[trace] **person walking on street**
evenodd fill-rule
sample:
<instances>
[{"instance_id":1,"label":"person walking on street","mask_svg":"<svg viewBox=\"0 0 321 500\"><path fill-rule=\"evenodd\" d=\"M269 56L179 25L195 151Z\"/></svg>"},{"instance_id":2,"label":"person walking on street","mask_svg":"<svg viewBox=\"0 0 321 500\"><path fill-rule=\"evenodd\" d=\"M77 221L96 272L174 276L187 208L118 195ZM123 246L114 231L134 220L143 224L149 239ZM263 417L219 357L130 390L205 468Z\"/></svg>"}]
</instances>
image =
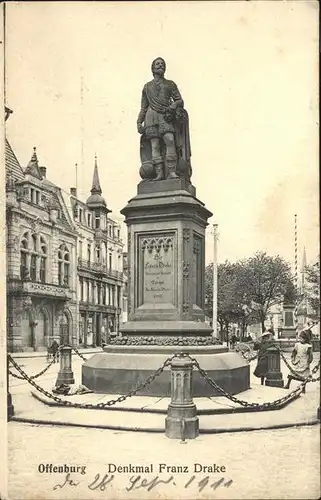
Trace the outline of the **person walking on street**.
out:
<instances>
[{"instance_id":1,"label":"person walking on street","mask_svg":"<svg viewBox=\"0 0 321 500\"><path fill-rule=\"evenodd\" d=\"M261 336L260 341L254 344L254 350L258 350L258 358L257 365L253 373L257 377L261 379L261 385L264 385L264 379L266 378L268 371L268 351L267 353L268 348L271 344L271 340L273 339L273 332L270 330L266 330Z\"/></svg>"},{"instance_id":2,"label":"person walking on street","mask_svg":"<svg viewBox=\"0 0 321 500\"><path fill-rule=\"evenodd\" d=\"M291 355L291 361L294 368L294 373L288 374L288 381L285 387L286 389L290 389L290 384L292 380L307 381L311 375L310 366L313 360L312 346L310 343L310 331L303 330L299 336L299 341L295 345ZM305 386L304 384L302 392L305 393Z\"/></svg>"}]
</instances>

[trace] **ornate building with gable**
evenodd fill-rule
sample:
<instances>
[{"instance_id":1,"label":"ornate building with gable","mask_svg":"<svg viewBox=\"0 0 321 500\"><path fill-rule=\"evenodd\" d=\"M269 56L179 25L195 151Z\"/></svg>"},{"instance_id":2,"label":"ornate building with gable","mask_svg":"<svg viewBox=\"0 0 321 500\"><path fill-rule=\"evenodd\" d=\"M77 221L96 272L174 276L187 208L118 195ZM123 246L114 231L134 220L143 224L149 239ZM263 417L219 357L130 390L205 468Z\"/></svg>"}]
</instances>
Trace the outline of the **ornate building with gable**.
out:
<instances>
[{"instance_id":1,"label":"ornate building with gable","mask_svg":"<svg viewBox=\"0 0 321 500\"><path fill-rule=\"evenodd\" d=\"M97 158L95 158L91 193L86 202L81 201L77 196L76 188L71 188L69 198L66 202L69 206L78 235L77 256L77 267L78 271L77 284L79 339L79 344L83 346L100 346L107 342L110 332L118 332L121 319L123 286L124 281L123 268L123 243L120 236L120 225L108 216L111 211L107 206L106 202L102 195L98 171Z\"/></svg>"},{"instance_id":2,"label":"ornate building with gable","mask_svg":"<svg viewBox=\"0 0 321 500\"><path fill-rule=\"evenodd\" d=\"M45 350L53 339L60 340L63 324L67 326L69 341L73 344L77 343L76 307L76 268L75 251L77 238L74 225L63 199L60 189L46 178L46 167L39 165L35 147L28 166L23 170L8 141L6 139L6 219L7 267L7 339L9 351Z\"/></svg>"},{"instance_id":3,"label":"ornate building with gable","mask_svg":"<svg viewBox=\"0 0 321 500\"><path fill-rule=\"evenodd\" d=\"M97 158L95 161L91 194L85 203L77 198L76 187L67 193L47 179L46 167L40 165L35 147L26 169L22 167L6 138L5 150L6 172L6 240L7 292L7 343L9 352L46 350L54 339L61 343L63 332L67 330L70 344L77 346L100 346L107 342L109 333L118 332L122 309L124 277L123 272L123 243L120 236L120 225L109 217L110 210L103 197L98 174Z\"/></svg>"}]
</instances>

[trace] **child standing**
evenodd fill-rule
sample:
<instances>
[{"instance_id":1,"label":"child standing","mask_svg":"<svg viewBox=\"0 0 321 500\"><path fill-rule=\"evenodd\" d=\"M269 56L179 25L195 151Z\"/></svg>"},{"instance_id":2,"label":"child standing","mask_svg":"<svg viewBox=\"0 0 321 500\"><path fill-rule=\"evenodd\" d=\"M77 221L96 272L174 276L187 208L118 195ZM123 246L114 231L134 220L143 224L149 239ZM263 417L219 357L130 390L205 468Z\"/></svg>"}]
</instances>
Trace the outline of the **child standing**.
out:
<instances>
[{"instance_id":1,"label":"child standing","mask_svg":"<svg viewBox=\"0 0 321 500\"><path fill-rule=\"evenodd\" d=\"M289 389L292 380L304 381L311 377L310 365L311 365L313 359L312 346L310 343L310 337L308 332L304 330L300 333L299 337L299 341L295 345L291 355L291 361L294 367L295 373L288 375L288 381L286 387L284 388ZM302 392L305 393L305 386L304 384Z\"/></svg>"}]
</instances>

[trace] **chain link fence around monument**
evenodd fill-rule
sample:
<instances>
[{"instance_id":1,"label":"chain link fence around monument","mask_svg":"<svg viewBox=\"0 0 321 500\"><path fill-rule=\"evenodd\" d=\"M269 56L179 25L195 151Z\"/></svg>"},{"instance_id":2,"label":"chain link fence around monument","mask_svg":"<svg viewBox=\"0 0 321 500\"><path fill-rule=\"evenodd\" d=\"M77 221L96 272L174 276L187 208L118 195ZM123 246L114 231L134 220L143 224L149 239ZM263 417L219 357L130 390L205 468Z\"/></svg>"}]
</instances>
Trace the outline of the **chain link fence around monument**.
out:
<instances>
[{"instance_id":1,"label":"chain link fence around monument","mask_svg":"<svg viewBox=\"0 0 321 500\"><path fill-rule=\"evenodd\" d=\"M94 404L90 403L76 403L62 399L39 386L34 380L46 372L52 364L52 362L46 368L36 375L29 377L8 353L8 360L20 374L22 376L18 376L9 371L9 373L16 378L24 379L39 392L60 406L85 409L103 409L108 410L110 407L122 402L138 393L154 382L155 379L163 372L165 368L171 366L171 361L178 355L176 354L167 358L161 366L151 375L144 381L139 383L130 391L126 395L122 395L115 399L112 399L106 402ZM282 397L270 402L262 403L250 402L240 399L229 393L215 382L201 366L197 360L187 354L185 354L192 362L206 382L210 385L222 396L239 405L244 409L248 411L267 411L281 407L297 398L301 394L307 383L320 381L320 377L316 378L311 377L302 381L298 387ZM320 369L320 362L311 370L314 375ZM288 364L287 360L281 355L282 359ZM236 406L235 411L238 411Z\"/></svg>"}]
</instances>

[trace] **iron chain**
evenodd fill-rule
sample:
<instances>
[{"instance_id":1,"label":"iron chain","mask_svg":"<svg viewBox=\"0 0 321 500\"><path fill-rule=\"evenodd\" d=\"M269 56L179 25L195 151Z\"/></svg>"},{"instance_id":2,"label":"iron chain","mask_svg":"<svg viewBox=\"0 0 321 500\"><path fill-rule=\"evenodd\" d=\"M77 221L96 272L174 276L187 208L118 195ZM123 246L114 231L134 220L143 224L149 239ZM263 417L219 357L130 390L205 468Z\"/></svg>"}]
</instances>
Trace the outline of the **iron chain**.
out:
<instances>
[{"instance_id":1,"label":"iron chain","mask_svg":"<svg viewBox=\"0 0 321 500\"><path fill-rule=\"evenodd\" d=\"M164 363L151 375L143 382L139 384L127 394L103 403L94 404L86 403L73 403L73 402L64 400L58 397L47 391L34 382L20 367L8 353L9 360L17 370L22 375L21 379L22 378L26 379L34 388L47 397L64 406L69 407L77 408L98 409L104 409L126 400L127 398L131 397L143 389L150 384L164 371L165 367L169 366L171 362L175 355L171 357L166 359Z\"/></svg>"},{"instance_id":2,"label":"iron chain","mask_svg":"<svg viewBox=\"0 0 321 500\"><path fill-rule=\"evenodd\" d=\"M205 380L221 394L233 402L241 405L241 406L249 408L250 407L254 408L258 411L265 410L271 408L275 408L284 403L294 398L295 396L300 394L307 382L304 382L294 390L290 393L272 402L262 403L250 403L246 401L237 398L226 391L222 388L208 375L206 371L201 368L198 362L195 358L190 357L191 360Z\"/></svg>"},{"instance_id":3,"label":"iron chain","mask_svg":"<svg viewBox=\"0 0 321 500\"><path fill-rule=\"evenodd\" d=\"M83 361L87 361L87 357L86 359L79 351L76 347L72 346L71 346L72 348L75 352Z\"/></svg>"},{"instance_id":4,"label":"iron chain","mask_svg":"<svg viewBox=\"0 0 321 500\"><path fill-rule=\"evenodd\" d=\"M275 346L278 350L282 359L289 370L290 372L291 373L298 378L301 378L303 381L302 377L299 376L285 357L282 351L279 347L278 345L274 344L274 348ZM314 374L315 373L319 370L320 366L320 360L314 367L311 372L311 374ZM319 378L321 377L313 379L311 375L311 377L308 377L307 380L309 382L315 382L321 379Z\"/></svg>"},{"instance_id":5,"label":"iron chain","mask_svg":"<svg viewBox=\"0 0 321 500\"><path fill-rule=\"evenodd\" d=\"M41 371L37 374L29 377L32 381L33 380L41 376L51 367L54 362L55 364L55 358L53 358L51 362ZM24 376L20 376L15 374L9 370L9 374L13 376L13 377L22 380L26 378ZM57 352L57 353L59 352L61 348L59 348Z\"/></svg>"}]
</instances>

